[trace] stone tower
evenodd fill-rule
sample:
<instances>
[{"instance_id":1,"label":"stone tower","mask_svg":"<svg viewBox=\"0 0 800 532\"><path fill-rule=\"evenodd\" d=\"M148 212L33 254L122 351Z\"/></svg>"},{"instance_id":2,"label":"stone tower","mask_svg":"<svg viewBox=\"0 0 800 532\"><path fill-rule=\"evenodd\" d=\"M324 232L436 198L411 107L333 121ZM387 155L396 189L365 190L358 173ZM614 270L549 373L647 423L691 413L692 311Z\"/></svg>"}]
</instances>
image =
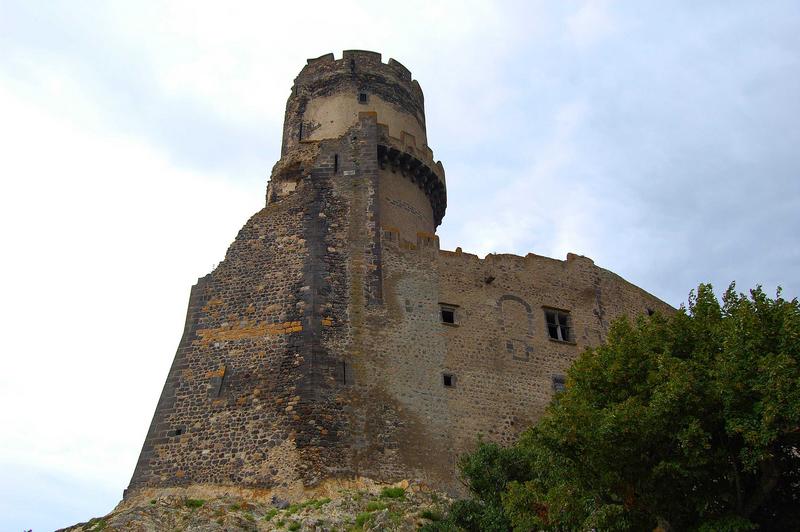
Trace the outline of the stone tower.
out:
<instances>
[{"instance_id":1,"label":"stone tower","mask_svg":"<svg viewBox=\"0 0 800 532\"><path fill-rule=\"evenodd\" d=\"M479 433L506 444L536 419L562 384L565 370L583 348L601 342L613 317L670 309L666 304L581 256L569 254L565 262L538 256L488 255L484 260L467 253L440 251L435 231L444 216L446 201L445 172L428 147L422 90L406 68L371 51L345 51L340 60L329 54L309 61L295 80L286 108L281 158L274 167L267 189L266 206L246 222L218 267L192 287L184 332L125 497L143 488L195 485L263 489L292 494L327 481L365 477L387 482L414 477L441 489L456 490L455 458L473 446Z\"/></svg>"}]
</instances>

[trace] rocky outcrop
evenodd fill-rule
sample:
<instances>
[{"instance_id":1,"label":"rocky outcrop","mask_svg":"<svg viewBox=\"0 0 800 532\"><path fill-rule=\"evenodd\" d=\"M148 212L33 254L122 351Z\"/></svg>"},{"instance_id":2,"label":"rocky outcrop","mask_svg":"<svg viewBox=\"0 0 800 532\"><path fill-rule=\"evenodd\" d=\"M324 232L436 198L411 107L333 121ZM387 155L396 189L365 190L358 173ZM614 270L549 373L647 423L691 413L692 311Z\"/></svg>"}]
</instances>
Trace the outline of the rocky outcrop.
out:
<instances>
[{"instance_id":1,"label":"rocky outcrop","mask_svg":"<svg viewBox=\"0 0 800 532\"><path fill-rule=\"evenodd\" d=\"M69 527L61 530L74 532L125 531L311 531L381 530L412 531L440 519L450 501L446 496L422 485L403 482L392 485L380 485L361 479L349 486L336 489L331 486L306 499L290 502L267 492L245 494L235 489L226 494L219 490L200 487L154 489L123 502L108 515ZM212 498L200 498L205 494L211 494Z\"/></svg>"}]
</instances>

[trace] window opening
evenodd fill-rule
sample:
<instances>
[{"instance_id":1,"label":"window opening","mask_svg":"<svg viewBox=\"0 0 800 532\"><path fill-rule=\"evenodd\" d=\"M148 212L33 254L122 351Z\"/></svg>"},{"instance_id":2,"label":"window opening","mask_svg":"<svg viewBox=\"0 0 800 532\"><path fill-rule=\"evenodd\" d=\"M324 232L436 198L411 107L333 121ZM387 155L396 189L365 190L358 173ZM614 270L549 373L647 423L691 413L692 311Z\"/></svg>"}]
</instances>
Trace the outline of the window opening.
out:
<instances>
[{"instance_id":1,"label":"window opening","mask_svg":"<svg viewBox=\"0 0 800 532\"><path fill-rule=\"evenodd\" d=\"M453 387L455 383L455 379L454 375L446 373L442 374L442 381L444 386L447 387Z\"/></svg>"},{"instance_id":2,"label":"window opening","mask_svg":"<svg viewBox=\"0 0 800 532\"><path fill-rule=\"evenodd\" d=\"M299 129L298 140L302 140L303 136L303 123L301 122L299 126Z\"/></svg>"},{"instance_id":3,"label":"window opening","mask_svg":"<svg viewBox=\"0 0 800 532\"><path fill-rule=\"evenodd\" d=\"M556 340L568 342L572 340L568 313L554 310L546 310L545 313L548 332L550 338Z\"/></svg>"},{"instance_id":4,"label":"window opening","mask_svg":"<svg viewBox=\"0 0 800 532\"><path fill-rule=\"evenodd\" d=\"M552 375L552 385L554 393L561 393L566 391L566 383L564 375Z\"/></svg>"},{"instance_id":5,"label":"window opening","mask_svg":"<svg viewBox=\"0 0 800 532\"><path fill-rule=\"evenodd\" d=\"M338 173L339 159L339 158L338 154L335 154L334 157L334 174Z\"/></svg>"},{"instance_id":6,"label":"window opening","mask_svg":"<svg viewBox=\"0 0 800 532\"><path fill-rule=\"evenodd\" d=\"M653 309L648 307L647 309L646 307L646 312L648 316L653 316L655 312L654 311Z\"/></svg>"},{"instance_id":7,"label":"window opening","mask_svg":"<svg viewBox=\"0 0 800 532\"><path fill-rule=\"evenodd\" d=\"M368 96L366 92L359 92L358 97L358 102L363 104L368 102Z\"/></svg>"},{"instance_id":8,"label":"window opening","mask_svg":"<svg viewBox=\"0 0 800 532\"><path fill-rule=\"evenodd\" d=\"M342 361L342 380L343 384L347 385L347 368L346 361Z\"/></svg>"},{"instance_id":9,"label":"window opening","mask_svg":"<svg viewBox=\"0 0 800 532\"><path fill-rule=\"evenodd\" d=\"M226 373L223 372L222 376L219 379L219 383L217 389L216 396L218 397L221 395L225 381Z\"/></svg>"},{"instance_id":10,"label":"window opening","mask_svg":"<svg viewBox=\"0 0 800 532\"><path fill-rule=\"evenodd\" d=\"M455 308L451 307L442 306L440 310L442 323L455 325Z\"/></svg>"}]
</instances>

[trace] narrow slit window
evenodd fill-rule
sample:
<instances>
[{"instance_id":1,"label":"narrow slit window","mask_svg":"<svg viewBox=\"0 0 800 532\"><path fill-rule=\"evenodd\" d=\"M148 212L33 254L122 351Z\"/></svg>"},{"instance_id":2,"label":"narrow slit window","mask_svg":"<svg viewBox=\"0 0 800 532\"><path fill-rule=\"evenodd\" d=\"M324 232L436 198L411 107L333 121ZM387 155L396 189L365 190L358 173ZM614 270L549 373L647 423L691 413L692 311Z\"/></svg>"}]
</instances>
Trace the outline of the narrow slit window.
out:
<instances>
[{"instance_id":1,"label":"narrow slit window","mask_svg":"<svg viewBox=\"0 0 800 532\"><path fill-rule=\"evenodd\" d=\"M219 376L219 383L217 389L216 396L218 397L221 395L223 388L225 384L225 378L226 374L224 372L220 378Z\"/></svg>"},{"instance_id":2,"label":"narrow slit window","mask_svg":"<svg viewBox=\"0 0 800 532\"><path fill-rule=\"evenodd\" d=\"M299 126L298 140L302 140L303 136L303 123L301 122Z\"/></svg>"},{"instance_id":3,"label":"narrow slit window","mask_svg":"<svg viewBox=\"0 0 800 532\"><path fill-rule=\"evenodd\" d=\"M334 174L338 173L339 159L339 158L338 154L335 154L334 157Z\"/></svg>"}]
</instances>

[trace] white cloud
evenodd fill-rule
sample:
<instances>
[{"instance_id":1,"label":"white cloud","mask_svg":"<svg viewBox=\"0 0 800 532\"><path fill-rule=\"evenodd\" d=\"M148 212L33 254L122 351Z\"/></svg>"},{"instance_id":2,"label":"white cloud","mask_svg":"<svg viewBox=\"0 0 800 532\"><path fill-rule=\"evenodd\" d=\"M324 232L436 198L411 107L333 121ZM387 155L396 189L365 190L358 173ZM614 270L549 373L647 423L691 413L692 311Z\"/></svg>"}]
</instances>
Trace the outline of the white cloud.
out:
<instances>
[{"instance_id":1,"label":"white cloud","mask_svg":"<svg viewBox=\"0 0 800 532\"><path fill-rule=\"evenodd\" d=\"M610 11L610 0L585 0L577 10L566 21L567 37L576 45L580 47L586 47L598 42L615 32L617 28L616 22Z\"/></svg>"},{"instance_id":2,"label":"white cloud","mask_svg":"<svg viewBox=\"0 0 800 532\"><path fill-rule=\"evenodd\" d=\"M261 205L264 191L241 188L217 176L176 170L161 154L145 144L110 131L91 131L71 119L69 80L51 79L51 95L63 98L65 113L59 115L29 100L24 93L0 87L0 143L5 147L0 169L4 179L0 220L4 250L0 273L6 281L0 319L4 326L3 371L0 375L0 402L18 407L0 409L0 426L7 427L0 443L0 461L47 470L121 489L127 482L182 328L190 285L220 260L239 227Z\"/></svg>"},{"instance_id":3,"label":"white cloud","mask_svg":"<svg viewBox=\"0 0 800 532\"><path fill-rule=\"evenodd\" d=\"M0 318L5 330L0 402L21 407L0 410L0 466L22 464L0 480L5 493L35 488L32 482L16 482L21 470L52 471L67 485L109 487L117 498L130 475L182 329L190 285L219 261L244 221L263 204L265 177L277 154L284 104L293 79L307 58L351 48L371 49L404 62L425 89L430 143L448 171L449 210L440 232L443 246L473 252L532 252L562 258L568 250L583 254L676 304L697 281L784 284L790 297L797 294L798 156L797 8L791 5L681 8L597 0L565 4L546 2L431 2L415 0L393 6L353 0L296 4L197 1L131 2L113 0L77 5L73 2L6 2L0 22L0 180L1 273L5 282ZM85 517L108 510L87 494ZM0 515L0 528L12 528Z\"/></svg>"},{"instance_id":4,"label":"white cloud","mask_svg":"<svg viewBox=\"0 0 800 532\"><path fill-rule=\"evenodd\" d=\"M528 155L524 166L515 172L507 170L498 172L496 167L490 178L492 183L503 184L493 189L492 194L482 200L488 203L473 211L467 224L451 235L446 226L443 247L453 247L453 240L466 251L483 256L488 253L505 252L525 253L531 251L541 254L565 257L567 251L577 251L585 237L580 232L591 203L581 188L576 186L569 173L570 168L576 157L573 134L581 125L588 111L586 103L577 99L563 104L552 113L552 137L541 146L526 146Z\"/></svg>"}]
</instances>

